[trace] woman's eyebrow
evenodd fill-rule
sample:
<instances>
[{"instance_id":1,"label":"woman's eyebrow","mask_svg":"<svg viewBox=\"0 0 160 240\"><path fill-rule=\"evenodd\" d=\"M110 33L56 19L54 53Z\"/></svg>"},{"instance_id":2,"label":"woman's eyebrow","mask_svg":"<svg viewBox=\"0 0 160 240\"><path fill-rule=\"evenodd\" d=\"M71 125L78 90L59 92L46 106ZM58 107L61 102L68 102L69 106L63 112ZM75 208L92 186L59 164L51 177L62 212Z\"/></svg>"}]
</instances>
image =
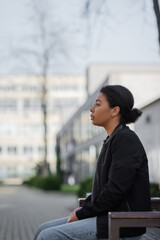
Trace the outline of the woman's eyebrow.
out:
<instances>
[{"instance_id":1,"label":"woman's eyebrow","mask_svg":"<svg viewBox=\"0 0 160 240\"><path fill-rule=\"evenodd\" d=\"M99 99L96 99L96 103L98 101L103 102Z\"/></svg>"}]
</instances>

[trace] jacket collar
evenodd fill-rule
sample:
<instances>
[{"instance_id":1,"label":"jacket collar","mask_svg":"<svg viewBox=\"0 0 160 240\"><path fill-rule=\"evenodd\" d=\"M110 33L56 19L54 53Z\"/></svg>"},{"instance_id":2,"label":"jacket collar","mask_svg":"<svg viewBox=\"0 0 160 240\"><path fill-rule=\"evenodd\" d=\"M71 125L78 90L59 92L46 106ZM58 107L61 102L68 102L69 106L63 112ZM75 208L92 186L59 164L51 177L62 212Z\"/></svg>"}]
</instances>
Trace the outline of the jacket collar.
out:
<instances>
[{"instance_id":1,"label":"jacket collar","mask_svg":"<svg viewBox=\"0 0 160 240\"><path fill-rule=\"evenodd\" d=\"M124 123L119 123L121 124L118 124L110 136L109 136L104 140L104 144L108 143L113 137L114 136L115 136L117 132L126 126Z\"/></svg>"}]
</instances>

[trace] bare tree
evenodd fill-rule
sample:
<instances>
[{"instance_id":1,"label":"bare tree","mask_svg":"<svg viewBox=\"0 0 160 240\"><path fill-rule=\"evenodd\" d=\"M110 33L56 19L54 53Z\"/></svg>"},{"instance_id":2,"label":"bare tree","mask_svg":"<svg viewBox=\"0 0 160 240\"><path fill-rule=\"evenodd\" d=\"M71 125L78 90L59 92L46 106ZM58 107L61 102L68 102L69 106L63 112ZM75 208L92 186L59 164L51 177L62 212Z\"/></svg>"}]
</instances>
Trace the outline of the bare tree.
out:
<instances>
[{"instance_id":1,"label":"bare tree","mask_svg":"<svg viewBox=\"0 0 160 240\"><path fill-rule=\"evenodd\" d=\"M32 12L30 19L30 21L34 30L34 34L28 37L25 42L23 47L14 48L14 51L17 57L18 54L20 60L23 61L29 70L29 72L33 74L40 75L42 79L42 88L41 107L43 115L44 139L44 160L42 166L42 174L45 175L49 174L49 165L47 161L48 144L47 141L47 79L55 57L56 55L62 53L64 56L66 53L66 44L64 36L65 30L63 26L56 22L51 11L54 7L49 5L49 1L37 0L33 0L28 4L29 8Z\"/></svg>"},{"instance_id":2,"label":"bare tree","mask_svg":"<svg viewBox=\"0 0 160 240\"><path fill-rule=\"evenodd\" d=\"M42 51L33 51L33 53L37 59L37 61L39 64L40 69L40 73L42 77L42 100L41 98L42 104L43 119L44 133L44 157L43 174L48 174L49 170L47 160L48 145L47 140L47 118L46 120L47 114L47 77L51 62L54 56L57 51L61 51L63 47L63 45L61 41L61 35L63 31L63 29L55 29L57 25L51 26L47 26L52 22L50 17L49 15L49 11L44 6L40 6L38 1L34 1L32 2L33 12L35 14L32 18L39 33L37 37L36 37L39 42L41 50Z\"/></svg>"},{"instance_id":3,"label":"bare tree","mask_svg":"<svg viewBox=\"0 0 160 240\"><path fill-rule=\"evenodd\" d=\"M91 26L90 19L92 14L92 18L94 21L94 23L96 23L102 14L102 12L105 12L105 16L106 18L111 17L115 20L116 16L111 16L111 12L109 10L108 4L108 0L102 0L98 1L94 0L86 0L84 4L83 13L82 15L85 16L88 22L88 35L91 36ZM160 15L159 0L152 0L153 2L153 7L156 19L157 25L158 35L158 39L159 47L160 49ZM148 0L142 0L142 9L140 10L144 11L145 9L146 1ZM135 4L135 0L130 1L126 0L126 3L131 5ZM105 25L104 18L102 23L101 21L102 28ZM109 27L109 25L106 26ZM139 2L138 0L137 3ZM94 24L93 25L94 27Z\"/></svg>"},{"instance_id":4,"label":"bare tree","mask_svg":"<svg viewBox=\"0 0 160 240\"><path fill-rule=\"evenodd\" d=\"M100 1L92 0L86 0L84 3L84 5L82 11L82 17L86 22L86 52L87 58L89 58L91 49L93 45L93 47L97 47L97 42L99 45L100 37L101 39L101 34L103 31L103 29L106 25L107 18L110 17L110 14L108 6L108 0L98 0ZM99 34L97 34L98 38L96 39L94 39L93 34L96 26L99 25ZM109 24L108 27L109 29Z\"/></svg>"},{"instance_id":5,"label":"bare tree","mask_svg":"<svg viewBox=\"0 0 160 240\"><path fill-rule=\"evenodd\" d=\"M153 0L153 5L156 18L158 31L158 36L159 48L160 46L160 14L159 1L157 0Z\"/></svg>"}]
</instances>

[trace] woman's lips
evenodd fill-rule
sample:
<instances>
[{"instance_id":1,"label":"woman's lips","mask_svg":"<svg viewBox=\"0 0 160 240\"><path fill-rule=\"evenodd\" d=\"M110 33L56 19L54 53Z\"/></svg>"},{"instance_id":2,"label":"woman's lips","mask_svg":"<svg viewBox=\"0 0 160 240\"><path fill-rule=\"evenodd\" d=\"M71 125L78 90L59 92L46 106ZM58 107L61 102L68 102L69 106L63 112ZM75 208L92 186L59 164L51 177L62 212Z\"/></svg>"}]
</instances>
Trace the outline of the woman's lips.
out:
<instances>
[{"instance_id":1,"label":"woman's lips","mask_svg":"<svg viewBox=\"0 0 160 240\"><path fill-rule=\"evenodd\" d=\"M94 118L91 114L90 116L92 121Z\"/></svg>"}]
</instances>

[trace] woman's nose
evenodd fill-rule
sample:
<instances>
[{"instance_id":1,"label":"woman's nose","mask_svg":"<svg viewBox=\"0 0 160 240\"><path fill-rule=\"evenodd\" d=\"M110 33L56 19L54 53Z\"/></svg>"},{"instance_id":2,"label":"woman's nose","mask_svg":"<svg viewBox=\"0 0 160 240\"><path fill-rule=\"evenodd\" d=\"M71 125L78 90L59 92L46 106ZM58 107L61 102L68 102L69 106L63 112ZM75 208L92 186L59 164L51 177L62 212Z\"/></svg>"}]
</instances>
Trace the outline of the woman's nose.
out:
<instances>
[{"instance_id":1,"label":"woman's nose","mask_svg":"<svg viewBox=\"0 0 160 240\"><path fill-rule=\"evenodd\" d=\"M92 112L94 111L94 107L93 105L90 109L91 113Z\"/></svg>"}]
</instances>

